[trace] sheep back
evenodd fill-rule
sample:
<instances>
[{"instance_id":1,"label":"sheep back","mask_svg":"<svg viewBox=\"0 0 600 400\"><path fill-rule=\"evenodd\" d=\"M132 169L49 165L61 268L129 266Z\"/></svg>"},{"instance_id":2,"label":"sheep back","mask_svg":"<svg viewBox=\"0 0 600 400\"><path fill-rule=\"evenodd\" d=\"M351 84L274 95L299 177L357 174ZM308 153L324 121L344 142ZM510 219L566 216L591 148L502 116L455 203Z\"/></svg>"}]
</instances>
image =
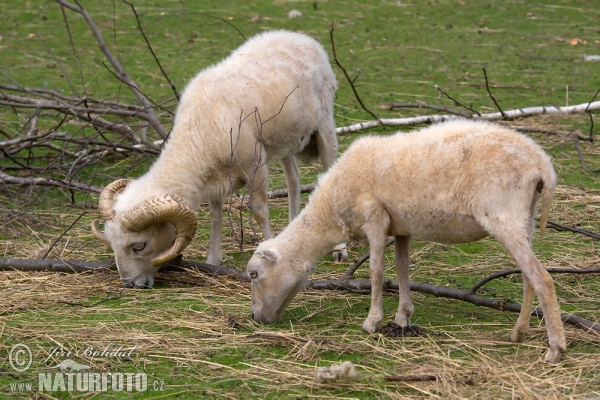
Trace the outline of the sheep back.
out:
<instances>
[{"instance_id":1,"label":"sheep back","mask_svg":"<svg viewBox=\"0 0 600 400\"><path fill-rule=\"evenodd\" d=\"M337 84L326 53L318 42L305 35L287 31L270 31L254 37L241 46L221 62L204 70L189 82L179 104L170 143L165 150L170 151L170 147L183 146L187 148L191 145L209 154L223 154L227 156L230 152L230 131L239 148L253 148L252 144L255 138L264 146L270 161L277 161L289 155L297 154L306 145L321 121L331 119L333 114L333 99ZM202 134L208 130L212 135Z\"/></svg>"},{"instance_id":2,"label":"sheep back","mask_svg":"<svg viewBox=\"0 0 600 400\"><path fill-rule=\"evenodd\" d=\"M342 155L334 166L320 181L321 190L316 191L314 201L328 203L325 207L332 209L333 218L352 237L363 238L362 226L378 217L376 213L386 212L391 220L389 235L409 235L413 238L448 243L459 243L477 240L497 231L496 227L504 223L515 224L514 229L528 229L532 222L532 209L539 196L540 187L545 187L544 195L551 198L556 178L550 157L531 139L499 125L480 121L459 120L436 125L407 134L400 133L390 136L372 136L359 139Z\"/></svg>"}]
</instances>

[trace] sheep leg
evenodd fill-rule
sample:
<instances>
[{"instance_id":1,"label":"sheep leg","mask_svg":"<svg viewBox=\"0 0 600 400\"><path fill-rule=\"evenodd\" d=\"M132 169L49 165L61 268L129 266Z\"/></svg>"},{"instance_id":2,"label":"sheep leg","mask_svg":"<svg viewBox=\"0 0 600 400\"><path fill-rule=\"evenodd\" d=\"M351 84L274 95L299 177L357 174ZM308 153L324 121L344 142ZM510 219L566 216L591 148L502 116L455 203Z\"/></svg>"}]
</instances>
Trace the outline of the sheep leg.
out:
<instances>
[{"instance_id":1,"label":"sheep leg","mask_svg":"<svg viewBox=\"0 0 600 400\"><path fill-rule=\"evenodd\" d=\"M221 231L222 223L223 213L221 200L212 200L209 202L210 218L210 233L209 250L207 260L207 264L217 265L221 265L222 261L222 254L221 243L222 229Z\"/></svg>"},{"instance_id":2,"label":"sheep leg","mask_svg":"<svg viewBox=\"0 0 600 400\"><path fill-rule=\"evenodd\" d=\"M332 114L328 119L320 124L315 134L317 141L317 147L324 170L327 171L336 161L338 149L338 144L335 129L335 124Z\"/></svg>"},{"instance_id":3,"label":"sheep leg","mask_svg":"<svg viewBox=\"0 0 600 400\"><path fill-rule=\"evenodd\" d=\"M254 177L249 188L251 194L251 206L253 215L260 226L264 239L271 239L273 236L270 226L269 220L268 197L267 190L268 192L268 169L265 164L256 170Z\"/></svg>"},{"instance_id":4,"label":"sheep leg","mask_svg":"<svg viewBox=\"0 0 600 400\"><path fill-rule=\"evenodd\" d=\"M384 263L384 257L387 239L386 231L388 231L389 219L386 213L384 220L375 221L368 226L363 227L369 243L370 249L370 268L371 290L371 306L367 317L362 326L362 330L372 333L376 331L378 324L383 318L382 290Z\"/></svg>"},{"instance_id":5,"label":"sheep leg","mask_svg":"<svg viewBox=\"0 0 600 400\"><path fill-rule=\"evenodd\" d=\"M522 277L523 281L523 297L520 314L510 336L510 341L515 342L523 342L529 329L531 312L532 308L534 293L534 289L527 275L523 273ZM531 222L526 225L527 238L530 246L532 249L532 240L534 224L534 218L536 210L536 205L541 193L534 190L534 196L529 211L529 219Z\"/></svg>"},{"instance_id":6,"label":"sheep leg","mask_svg":"<svg viewBox=\"0 0 600 400\"><path fill-rule=\"evenodd\" d=\"M288 191L289 213L289 221L291 221L300 213L300 194L299 171L293 155L285 158L281 161L286 181Z\"/></svg>"},{"instance_id":7,"label":"sheep leg","mask_svg":"<svg viewBox=\"0 0 600 400\"><path fill-rule=\"evenodd\" d=\"M399 288L399 307L395 319L395 323L402 327L409 327L411 324L410 319L414 311L414 307L411 301L410 295L409 274L409 258L410 238L407 236L395 236L395 264Z\"/></svg>"},{"instance_id":8,"label":"sheep leg","mask_svg":"<svg viewBox=\"0 0 600 400\"><path fill-rule=\"evenodd\" d=\"M515 342L523 342L529 329L534 293L534 288L528 278L527 275L523 274L523 299L519 316L510 336L510 341Z\"/></svg>"},{"instance_id":9,"label":"sheep leg","mask_svg":"<svg viewBox=\"0 0 600 400\"><path fill-rule=\"evenodd\" d=\"M539 300L543 312L548 334L550 349L546 356L546 362L556 362L560 360L562 354L566 349L566 341L558 303L555 292L554 282L551 276L543 267L537 259L531 248L530 243L525 235L521 238L515 238L513 232L513 237L509 234L501 236L495 235L511 255L521 270L524 276L529 282L523 286L526 292L532 286ZM531 306L529 293L524 293L524 303L522 307L521 314L530 312ZM519 336L520 323L524 323L526 317L521 318L520 316L515 329L518 333L512 335Z\"/></svg>"}]
</instances>

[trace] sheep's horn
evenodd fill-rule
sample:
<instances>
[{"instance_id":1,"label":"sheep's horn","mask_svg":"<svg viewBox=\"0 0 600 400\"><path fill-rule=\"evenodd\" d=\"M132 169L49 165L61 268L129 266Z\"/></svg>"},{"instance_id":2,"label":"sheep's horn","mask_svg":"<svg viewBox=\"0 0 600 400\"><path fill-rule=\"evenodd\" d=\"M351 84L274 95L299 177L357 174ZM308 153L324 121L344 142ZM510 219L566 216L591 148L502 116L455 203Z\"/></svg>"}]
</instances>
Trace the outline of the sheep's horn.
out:
<instances>
[{"instance_id":1,"label":"sheep's horn","mask_svg":"<svg viewBox=\"0 0 600 400\"><path fill-rule=\"evenodd\" d=\"M106 186L100 195L99 200L98 208L102 217L105 221L110 220L114 217L115 213L113 209L114 201L114 197L125 188L130 181L129 179L120 179Z\"/></svg>"},{"instance_id":2,"label":"sheep's horn","mask_svg":"<svg viewBox=\"0 0 600 400\"><path fill-rule=\"evenodd\" d=\"M168 249L164 251L151 261L154 266L158 266L174 258L182 252L192 240L196 232L197 222L195 214L192 210L182 198L176 195L165 195L161 196L154 196L138 204L124 214L121 220L122 226L125 229L138 232L153 224L164 222L172 223L176 230L176 238L172 246Z\"/></svg>"},{"instance_id":3,"label":"sheep's horn","mask_svg":"<svg viewBox=\"0 0 600 400\"><path fill-rule=\"evenodd\" d=\"M99 227L100 221L99 219L96 219L91 223L92 231L96 237L96 238L105 243L110 245L109 241L103 232L101 232Z\"/></svg>"}]
</instances>

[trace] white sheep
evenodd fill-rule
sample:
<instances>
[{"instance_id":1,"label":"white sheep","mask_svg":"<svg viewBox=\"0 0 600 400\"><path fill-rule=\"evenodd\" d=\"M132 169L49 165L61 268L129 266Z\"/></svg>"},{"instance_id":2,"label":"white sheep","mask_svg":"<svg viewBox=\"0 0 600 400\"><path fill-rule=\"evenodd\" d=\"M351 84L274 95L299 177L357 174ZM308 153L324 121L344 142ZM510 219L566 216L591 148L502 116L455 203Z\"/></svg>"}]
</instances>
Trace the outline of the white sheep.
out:
<instances>
[{"instance_id":1,"label":"white sheep","mask_svg":"<svg viewBox=\"0 0 600 400\"><path fill-rule=\"evenodd\" d=\"M550 347L546 361L557 361L567 347L552 278L537 260L531 247L534 214L537 202L543 192L540 228L545 229L556 179L551 159L534 141L507 128L492 123L458 120L429 127L412 133L358 139L321 179L308 204L296 219L278 236L259 245L246 267L251 280L252 314L255 320L270 323L280 319L289 303L304 286L317 261L335 244L350 239L366 239L370 247L371 291L371 307L362 329L374 333L383 317L382 300L382 285L385 247L388 235L395 236L395 262L399 285L399 306L394 323L407 328L414 309L409 294L409 246L413 238L444 243L460 243L476 241L489 235L497 239L512 257L523 272L524 293L522 310L510 337L511 341L522 342L528 330L534 290L538 297L546 320Z\"/></svg>"},{"instance_id":2,"label":"white sheep","mask_svg":"<svg viewBox=\"0 0 600 400\"><path fill-rule=\"evenodd\" d=\"M125 286L152 287L157 267L181 253L194 236L197 222L193 211L203 202L208 202L210 209L210 243L207 263L219 265L222 260L221 240L222 200L245 185L251 197L251 208L265 238L271 238L267 199L268 173L267 163L281 161L288 188L290 220L298 215L300 207L299 172L295 157L309 161L319 156L325 169L332 165L337 155L337 142L333 112L333 101L337 83L326 53L318 42L306 35L287 31L272 31L252 37L220 63L202 71L190 81L182 95L169 139L160 156L146 174L135 180L122 179L108 185L100 195L99 208L105 223L104 234L99 229L99 221L94 221L92 228L95 235L112 246L121 278Z\"/></svg>"}]
</instances>

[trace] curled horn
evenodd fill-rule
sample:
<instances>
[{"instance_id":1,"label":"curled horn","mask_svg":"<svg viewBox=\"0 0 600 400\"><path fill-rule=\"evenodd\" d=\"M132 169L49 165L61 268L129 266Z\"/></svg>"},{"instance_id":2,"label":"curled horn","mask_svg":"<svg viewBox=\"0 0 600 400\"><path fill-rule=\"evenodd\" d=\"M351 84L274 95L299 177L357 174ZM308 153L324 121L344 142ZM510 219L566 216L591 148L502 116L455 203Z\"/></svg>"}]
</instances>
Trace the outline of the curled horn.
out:
<instances>
[{"instance_id":1,"label":"curled horn","mask_svg":"<svg viewBox=\"0 0 600 400\"><path fill-rule=\"evenodd\" d=\"M101 232L99 227L100 221L99 219L95 219L92 223L91 228L92 226L92 231L96 237L96 238L105 243L110 245L109 241L103 232Z\"/></svg>"},{"instance_id":2,"label":"curled horn","mask_svg":"<svg viewBox=\"0 0 600 400\"><path fill-rule=\"evenodd\" d=\"M182 252L192 240L196 232L197 222L195 214L183 199L176 195L165 195L152 197L138 204L124 214L121 220L122 226L125 229L138 232L153 224L164 222L172 223L176 230L176 238L172 246L168 249L164 251L151 261L154 266L158 266L174 258Z\"/></svg>"},{"instance_id":3,"label":"curled horn","mask_svg":"<svg viewBox=\"0 0 600 400\"><path fill-rule=\"evenodd\" d=\"M110 220L114 217L115 213L113 209L114 201L114 197L125 188L130 181L129 179L120 179L106 186L100 195L99 200L98 208L102 217L105 221Z\"/></svg>"}]
</instances>

